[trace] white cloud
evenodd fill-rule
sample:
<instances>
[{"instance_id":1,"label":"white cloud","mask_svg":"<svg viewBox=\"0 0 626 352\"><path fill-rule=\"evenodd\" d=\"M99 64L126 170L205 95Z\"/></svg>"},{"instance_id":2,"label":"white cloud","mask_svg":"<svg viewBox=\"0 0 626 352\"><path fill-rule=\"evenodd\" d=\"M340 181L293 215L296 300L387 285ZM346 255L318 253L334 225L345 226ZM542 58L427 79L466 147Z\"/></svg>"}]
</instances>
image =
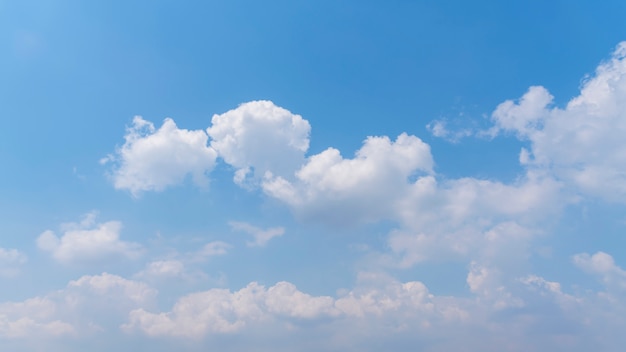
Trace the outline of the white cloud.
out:
<instances>
[{"instance_id":1,"label":"white cloud","mask_svg":"<svg viewBox=\"0 0 626 352\"><path fill-rule=\"evenodd\" d=\"M141 246L137 244L123 241L119 239L122 225L119 221L111 221L103 223L96 223L96 213L88 213L80 223L69 223L62 226L63 235L57 236L53 231L49 230L44 232L38 237L37 242L38 247L42 250L50 253L57 260L64 263L96 261L118 256L132 259L138 257L141 253Z\"/></svg>"},{"instance_id":2,"label":"white cloud","mask_svg":"<svg viewBox=\"0 0 626 352\"><path fill-rule=\"evenodd\" d=\"M621 42L610 59L598 67L594 75L589 77L584 83L578 96L570 100L563 109L551 106L553 98L544 87L531 87L525 95L517 102L507 101L499 105L492 115L495 125L491 132L496 135L499 131L512 131L521 139L530 141L530 150L522 150L520 161L528 166L548 170L560 179L573 186L580 192L613 201L623 202L626 197L626 121L626 99L626 42Z\"/></svg>"},{"instance_id":3,"label":"white cloud","mask_svg":"<svg viewBox=\"0 0 626 352\"><path fill-rule=\"evenodd\" d=\"M475 259L479 257L490 262L497 260L500 265L512 260L524 260L529 242L534 236L542 233L543 226L557 216L564 202L560 184L547 177L531 173L510 185L494 181L465 178L440 182L433 177L423 177L413 184L396 206L401 226L390 233L388 244L393 253L401 255L400 266L410 266L426 260L456 257Z\"/></svg>"},{"instance_id":4,"label":"white cloud","mask_svg":"<svg viewBox=\"0 0 626 352\"><path fill-rule=\"evenodd\" d=\"M573 257L574 264L585 271L600 277L605 285L609 288L616 288L620 290L626 291L626 271L616 265L612 256L603 252L598 252L592 255L585 253L578 254Z\"/></svg>"},{"instance_id":5,"label":"white cloud","mask_svg":"<svg viewBox=\"0 0 626 352\"><path fill-rule=\"evenodd\" d=\"M418 317L426 321L432 317L438 308L433 301L434 297L423 283L416 281L402 283L383 275L365 272L358 275L359 284L355 289L343 294L336 300L335 305L345 316L355 319L360 319L371 316L375 319L385 316L391 316L399 321L413 317ZM397 326L404 325L398 321ZM456 318L461 318L462 314Z\"/></svg>"},{"instance_id":6,"label":"white cloud","mask_svg":"<svg viewBox=\"0 0 626 352\"><path fill-rule=\"evenodd\" d=\"M330 148L319 154L309 157L307 163L296 172L296 181L292 182L279 176L268 173L263 184L263 189L267 194L288 204L301 215L335 223L373 222L386 218L393 217L393 202L406 192L410 184L409 178L421 173L432 173L433 162L429 146L417 137L402 134L393 142L387 137L368 137L353 159L344 159L337 149Z\"/></svg>"},{"instance_id":7,"label":"white cloud","mask_svg":"<svg viewBox=\"0 0 626 352\"><path fill-rule=\"evenodd\" d=\"M134 277L153 283L161 283L164 281L175 281L189 283L207 282L209 279L216 284L223 284L224 278L223 274L218 275L218 277L211 278L198 266L202 263L206 262L209 258L213 257L226 255L232 246L230 244L220 241L213 241L205 244L198 249L184 253L179 253L176 251L171 252L164 258L153 260L146 263L143 269L135 274Z\"/></svg>"},{"instance_id":8,"label":"white cloud","mask_svg":"<svg viewBox=\"0 0 626 352\"><path fill-rule=\"evenodd\" d=\"M160 283L173 280L179 282L183 282L192 283L208 279L208 276L202 271L191 269L185 260L168 259L152 261L146 264L144 269L135 274L134 277L144 280L151 283Z\"/></svg>"},{"instance_id":9,"label":"white cloud","mask_svg":"<svg viewBox=\"0 0 626 352\"><path fill-rule=\"evenodd\" d=\"M146 264L146 268L137 275L140 277L145 277L143 276L152 277L179 277L183 275L185 271L185 265L181 261L177 260L157 260Z\"/></svg>"},{"instance_id":10,"label":"white cloud","mask_svg":"<svg viewBox=\"0 0 626 352\"><path fill-rule=\"evenodd\" d=\"M136 196L143 191L161 191L168 187L181 183L189 174L197 185L204 186L208 184L207 173L213 169L217 154L211 147L207 146L208 140L207 134L201 130L193 130L179 129L171 118L165 119L162 126L157 130L152 123L137 116L133 120L132 126L127 129L124 145L116 150L115 154L104 159L100 162L114 162L114 167L111 175L116 189L126 189Z\"/></svg>"},{"instance_id":11,"label":"white cloud","mask_svg":"<svg viewBox=\"0 0 626 352\"><path fill-rule=\"evenodd\" d=\"M115 297L122 297L134 303L143 305L153 300L156 295L156 291L148 286L144 283L126 279L119 276L106 273L93 276L84 276L76 280L69 282L68 289L74 289L78 288L82 294L91 293L98 296Z\"/></svg>"},{"instance_id":12,"label":"white cloud","mask_svg":"<svg viewBox=\"0 0 626 352\"><path fill-rule=\"evenodd\" d=\"M7 277L11 277L17 275L19 272L19 267L24 264L27 260L27 256L21 252L15 249L7 249L0 247L0 276Z\"/></svg>"},{"instance_id":13,"label":"white cloud","mask_svg":"<svg viewBox=\"0 0 626 352\"><path fill-rule=\"evenodd\" d=\"M250 321L263 319L264 313L259 306L259 300L261 300L265 290L262 286L252 282L247 287L232 293L225 289L213 289L203 292L191 294L181 298L174 306L170 313L150 313L142 309L134 310L129 314L129 322L122 327L128 331L138 329L151 336L167 335L185 337L200 337L208 333L227 333L236 331L242 328Z\"/></svg>"},{"instance_id":14,"label":"white cloud","mask_svg":"<svg viewBox=\"0 0 626 352\"><path fill-rule=\"evenodd\" d=\"M74 327L67 323L53 318L57 308L55 303L47 298L41 298L37 297L20 302L9 302L0 304L0 336L6 338L24 338L36 336L55 336L70 335L75 333Z\"/></svg>"},{"instance_id":15,"label":"white cloud","mask_svg":"<svg viewBox=\"0 0 626 352\"><path fill-rule=\"evenodd\" d=\"M214 115L212 119L212 126L207 129L208 135L212 138L211 145L223 160L237 169L234 181L240 185L245 183L247 178L251 174L262 177L267 171L283 177L290 177L293 173L304 161L304 153L308 150L310 127L309 123L300 116L275 105L270 101L252 101L241 105L237 108L220 115Z\"/></svg>"},{"instance_id":16,"label":"white cloud","mask_svg":"<svg viewBox=\"0 0 626 352\"><path fill-rule=\"evenodd\" d=\"M244 222L236 222L232 221L228 223L234 231L241 231L253 236L254 241L248 241L247 244L249 246L255 246L262 247L266 245L272 238L281 236L285 233L285 229L282 227L277 227L269 228L264 230L260 228L256 227Z\"/></svg>"},{"instance_id":17,"label":"white cloud","mask_svg":"<svg viewBox=\"0 0 626 352\"><path fill-rule=\"evenodd\" d=\"M203 259L214 256L218 256L227 254L229 249L232 247L230 244L220 241L213 241L204 245L196 254L197 257Z\"/></svg>"},{"instance_id":18,"label":"white cloud","mask_svg":"<svg viewBox=\"0 0 626 352\"><path fill-rule=\"evenodd\" d=\"M414 319L417 312L453 319L462 319L463 314L459 309L456 315L452 313L454 306L441 309L432 302L433 297L422 283L417 282L399 283L392 281L378 288L365 287L345 293L342 297L336 299L329 296L312 296L302 292L289 282L280 282L268 289L254 282L234 293L224 289L214 289L185 296L178 300L170 313L151 313L141 309L133 310L129 316L129 322L122 327L129 332L137 330L151 336L171 336L200 338L207 335L239 332L245 328L260 323L266 325L281 321L292 322L317 320L323 318L338 321L349 319L360 320L367 316L375 320L383 316L396 316L399 320ZM420 318L427 321L426 315ZM398 320L397 325L403 325Z\"/></svg>"},{"instance_id":19,"label":"white cloud","mask_svg":"<svg viewBox=\"0 0 626 352\"><path fill-rule=\"evenodd\" d=\"M71 335L93 338L95 334L120 329L131 334L137 333L154 337L172 337L188 340L198 349L218 348L216 335L234 334L248 344L260 341L257 333L270 334L272 339L302 343L306 340L305 350L326 349L377 351L381 345L392 346L397 342L418 346L424 351L467 350L537 350L547 346L553 349L571 347L570 350L581 351L591 345L600 343L604 350L616 350L622 340L619 329L625 321L620 314L626 310L626 301L619 294L612 297L585 291L576 296L563 292L562 284L532 275L505 283L494 269L476 265L469 270L468 282L475 293L474 297L449 297L433 295L424 284L418 281L400 282L384 274L359 273L355 289L339 291L337 297L309 295L287 281L267 288L254 282L239 290L215 289L189 294L178 299L170 311L158 313L153 302L157 292L143 283L108 274L82 277L69 283L65 289L21 302L0 303L0 337L7 339L40 338ZM582 258L602 273L623 270L600 254L596 259Z\"/></svg>"},{"instance_id":20,"label":"white cloud","mask_svg":"<svg viewBox=\"0 0 626 352\"><path fill-rule=\"evenodd\" d=\"M334 299L328 296L314 297L298 290L292 283L286 282L280 282L268 289L265 299L265 304L269 313L293 318L312 319L322 316L331 316L336 315L340 312L334 306Z\"/></svg>"},{"instance_id":21,"label":"white cloud","mask_svg":"<svg viewBox=\"0 0 626 352\"><path fill-rule=\"evenodd\" d=\"M21 302L8 302L0 303L0 337L12 339L31 339L50 338L66 336L87 336L111 328L116 329L132 308L153 306L157 291L143 283L130 280L114 275L104 273L100 275L84 276L68 283L67 287L62 290L52 292L44 296L27 299Z\"/></svg>"},{"instance_id":22,"label":"white cloud","mask_svg":"<svg viewBox=\"0 0 626 352\"><path fill-rule=\"evenodd\" d=\"M439 120L435 120L430 122L426 127L431 134L436 137L441 138L448 141L452 143L456 143L465 137L471 136L474 134L473 130L468 128L462 129L450 129L448 126L448 121L444 119Z\"/></svg>"},{"instance_id":23,"label":"white cloud","mask_svg":"<svg viewBox=\"0 0 626 352\"><path fill-rule=\"evenodd\" d=\"M481 304L491 305L492 309L500 310L508 308L518 308L524 305L523 301L519 298L515 297L504 285L501 276L504 274L496 268L487 267L476 262L472 262L470 266L470 270L467 277L467 284L469 285L470 291L477 295L480 300L482 300Z\"/></svg>"}]
</instances>

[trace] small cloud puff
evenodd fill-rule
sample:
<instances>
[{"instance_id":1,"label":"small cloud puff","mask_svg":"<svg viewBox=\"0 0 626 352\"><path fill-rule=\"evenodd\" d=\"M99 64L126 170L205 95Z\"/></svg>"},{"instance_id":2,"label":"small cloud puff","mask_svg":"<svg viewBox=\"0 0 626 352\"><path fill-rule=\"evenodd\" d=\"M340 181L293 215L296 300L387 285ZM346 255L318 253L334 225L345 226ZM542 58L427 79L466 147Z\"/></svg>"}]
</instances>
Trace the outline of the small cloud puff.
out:
<instances>
[{"instance_id":1,"label":"small cloud puff","mask_svg":"<svg viewBox=\"0 0 626 352\"><path fill-rule=\"evenodd\" d=\"M96 213L93 212L86 215L80 223L72 223L64 224L60 227L63 233L60 237L50 230L44 231L37 239L37 244L40 249L50 253L55 260L63 263L86 262L98 261L114 257L122 257L131 259L135 259L142 253L142 249L140 245L135 243L127 242L120 240L121 223L117 221L110 221L102 223L96 223Z\"/></svg>"},{"instance_id":2,"label":"small cloud puff","mask_svg":"<svg viewBox=\"0 0 626 352\"><path fill-rule=\"evenodd\" d=\"M277 237L284 235L285 231L284 227L279 227L269 228L264 230L260 228L256 227L244 222L236 222L232 221L228 223L234 231L241 231L253 236L254 241L248 241L247 245L251 247L264 247L272 238Z\"/></svg>"},{"instance_id":3,"label":"small cloud puff","mask_svg":"<svg viewBox=\"0 0 626 352\"><path fill-rule=\"evenodd\" d=\"M102 164L113 162L114 166L111 175L115 189L126 189L136 196L145 191L161 191L166 188L181 183L189 174L197 185L204 186L208 183L207 173L213 169L217 155L214 149L208 146L208 136L204 131L179 129L172 119L166 118L161 127L157 130L152 123L138 116L133 119L132 127L127 128L124 145L117 149L116 153L100 160Z\"/></svg>"}]
</instances>

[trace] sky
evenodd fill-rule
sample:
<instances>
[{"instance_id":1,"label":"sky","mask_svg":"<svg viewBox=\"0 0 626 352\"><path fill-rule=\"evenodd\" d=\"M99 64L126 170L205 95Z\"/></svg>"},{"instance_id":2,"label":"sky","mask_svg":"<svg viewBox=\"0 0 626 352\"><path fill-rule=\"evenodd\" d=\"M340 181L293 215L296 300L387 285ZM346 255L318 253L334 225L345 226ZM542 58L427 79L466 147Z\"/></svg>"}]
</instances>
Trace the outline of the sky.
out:
<instances>
[{"instance_id":1,"label":"sky","mask_svg":"<svg viewBox=\"0 0 626 352\"><path fill-rule=\"evenodd\" d=\"M8 351L337 351L622 351L626 338L626 43L626 3L619 1L353 1L68 1L0 1L0 349Z\"/></svg>"}]
</instances>

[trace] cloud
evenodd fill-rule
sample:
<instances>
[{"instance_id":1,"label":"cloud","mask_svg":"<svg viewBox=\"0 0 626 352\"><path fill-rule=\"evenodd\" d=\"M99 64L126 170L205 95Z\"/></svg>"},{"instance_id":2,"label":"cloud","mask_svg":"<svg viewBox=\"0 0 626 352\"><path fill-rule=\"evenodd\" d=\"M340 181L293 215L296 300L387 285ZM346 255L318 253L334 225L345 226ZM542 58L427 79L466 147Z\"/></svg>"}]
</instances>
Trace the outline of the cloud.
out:
<instances>
[{"instance_id":1,"label":"cloud","mask_svg":"<svg viewBox=\"0 0 626 352\"><path fill-rule=\"evenodd\" d=\"M208 182L207 174L212 170L218 156L236 169L234 179L237 184L244 185L257 183L256 179L270 171L275 175L290 178L295 170L304 162L304 154L308 150L310 127L309 123L301 117L273 104L269 101L251 101L220 115L213 115L212 124L206 131L179 129L171 118L166 118L158 131L152 123L136 115L131 127L127 128L124 145L116 150L115 154L107 156L101 160L101 164L114 163L111 175L115 189L128 189L135 197L144 191L161 191L168 187L182 183L189 174L198 186L205 186ZM209 135L212 139L208 147Z\"/></svg>"},{"instance_id":2,"label":"cloud","mask_svg":"<svg viewBox=\"0 0 626 352\"><path fill-rule=\"evenodd\" d=\"M306 163L295 174L296 180L292 182L279 176L268 174L263 183L265 193L286 203L302 216L340 224L355 222L373 222L393 216L393 202L407 191L410 184L410 178L416 175L432 173L433 162L429 146L416 137L402 134L393 142L387 137L368 137L353 159L344 159L337 149L329 148L321 153L309 157Z\"/></svg>"},{"instance_id":3,"label":"cloud","mask_svg":"<svg viewBox=\"0 0 626 352\"><path fill-rule=\"evenodd\" d=\"M504 132L514 132L519 139L530 141L530 150L523 149L520 155L520 161L527 166L547 170L579 192L612 201L623 202L626 197L626 141L623 137L626 133L626 99L626 42L622 42L617 47L610 59L598 66L594 75L588 77L583 84L579 95L570 100L563 108L553 106L553 97L545 88L537 86L531 87L517 102L509 100L499 105L491 116L496 126L490 131L493 135Z\"/></svg>"},{"instance_id":4,"label":"cloud","mask_svg":"<svg viewBox=\"0 0 626 352\"><path fill-rule=\"evenodd\" d=\"M229 249L232 247L230 244L220 241L213 241L204 245L200 250L195 253L195 256L200 260L206 259L206 258L214 256L218 256L227 254Z\"/></svg>"},{"instance_id":5,"label":"cloud","mask_svg":"<svg viewBox=\"0 0 626 352\"><path fill-rule=\"evenodd\" d=\"M283 177L290 177L293 173L304 161L304 153L308 150L310 127L309 123L300 116L275 105L270 101L251 101L220 115L213 115L212 124L206 131L212 140L211 145L225 162L236 168L234 181L241 185L253 174L257 177L262 176L268 171Z\"/></svg>"},{"instance_id":6,"label":"cloud","mask_svg":"<svg viewBox=\"0 0 626 352\"><path fill-rule=\"evenodd\" d=\"M156 294L155 290L142 283L125 279L119 276L105 273L99 275L85 276L70 282L64 289L52 292L44 296L30 298L20 302L10 302L0 303L0 338L36 340L40 338L53 338L65 336L87 336L108 329L117 329L119 323L131 309L139 307L148 307L153 305Z\"/></svg>"},{"instance_id":7,"label":"cloud","mask_svg":"<svg viewBox=\"0 0 626 352\"><path fill-rule=\"evenodd\" d=\"M575 351L583 351L595 345L609 351L618 350L624 339L618 331L624 323L622 312L626 312L626 301L622 295L607 295L600 291L585 290L572 294L564 292L561 284L535 275L512 277L496 268L474 263L470 266L467 279L471 295L439 296L431 293L423 283L418 281L400 282L385 274L370 272L359 273L356 286L350 290L339 290L336 297L311 295L299 290L290 282L279 282L269 288L254 282L237 291L215 289L189 294L180 298L169 311L154 313L142 308L132 310L122 329L129 333L139 333L154 337L174 337L185 340L193 339L198 346L209 346L220 335L234 335L252 344L259 339L255 332L272 335L272 339L302 343L303 339L315 337L302 348L377 351L382 346L418 346L425 351L464 350L510 350L514 351L570 348ZM582 254L581 260L599 272L624 273L605 255L598 255L595 260Z\"/></svg>"},{"instance_id":8,"label":"cloud","mask_svg":"<svg viewBox=\"0 0 626 352\"><path fill-rule=\"evenodd\" d=\"M573 263L584 271L600 277L602 281L608 288L617 289L620 291L626 291L626 271L616 265L612 256L603 252L598 252L592 255L585 253L578 254L573 257Z\"/></svg>"},{"instance_id":9,"label":"cloud","mask_svg":"<svg viewBox=\"0 0 626 352\"><path fill-rule=\"evenodd\" d=\"M77 292L81 296L85 296L90 295L98 297L106 297L115 301L115 298L121 297L125 300L129 301L132 305L145 305L151 302L156 297L157 291L144 283L127 279L116 275L105 273L91 276L87 275L75 280L69 282L67 292L73 293Z\"/></svg>"},{"instance_id":10,"label":"cloud","mask_svg":"<svg viewBox=\"0 0 626 352\"><path fill-rule=\"evenodd\" d=\"M128 324L122 327L127 331L138 329L151 336L166 335L164 336L199 337L208 333L225 333L237 331L246 325L247 321L262 319L263 313L257 303L263 293L264 288L256 283L252 283L239 291L232 293L225 289L212 289L204 292L187 295L177 302L170 313L150 313L142 309L135 310L130 312Z\"/></svg>"},{"instance_id":11,"label":"cloud","mask_svg":"<svg viewBox=\"0 0 626 352\"><path fill-rule=\"evenodd\" d=\"M548 177L530 173L511 184L506 184L495 181L464 178L439 182L433 177L425 177L418 180L407 190L405 197L399 200L396 206L400 226L390 232L388 243L392 252L401 256L399 265L406 267L431 259L480 258L492 262L496 260L502 265L512 260L525 261L526 251L533 237L546 231L548 225L559 213L566 201L561 192L561 184Z\"/></svg>"},{"instance_id":12,"label":"cloud","mask_svg":"<svg viewBox=\"0 0 626 352\"><path fill-rule=\"evenodd\" d=\"M422 283L412 282L401 284L394 282L380 289L364 288L348 292L338 299L327 296L312 296L298 290L291 282L280 282L268 288L253 282L238 291L232 292L225 289L214 289L185 296L178 300L169 313L151 313L141 309L133 310L129 316L129 322L122 327L129 332L137 330L151 336L172 336L198 338L213 334L231 334L259 324L272 324L278 321L288 321L294 324L304 321L317 321L322 324L321 318L334 320L351 319L360 319L367 315L376 319L388 314L398 314L409 320L418 311L429 312L437 310L430 301L432 297Z\"/></svg>"},{"instance_id":13,"label":"cloud","mask_svg":"<svg viewBox=\"0 0 626 352\"><path fill-rule=\"evenodd\" d=\"M190 341L197 349L219 347L219 335L233 335L249 344L263 341L267 333L269 339L301 344L305 350L344 350L377 351L382 346L419 346L423 351L466 350L536 350L547 347L554 349L571 347L572 351L582 351L595 344L606 350L617 350L623 339L618 332L624 320L619 313L626 311L626 302L621 294L612 297L585 290L576 295L564 293L561 284L533 275L506 281L494 269L475 265L470 268L468 283L474 294L470 296L437 296L420 281L400 282L385 274L369 272L359 273L356 286L350 290L339 290L336 296L312 295L298 290L294 284L282 281L268 288L253 281L239 290L214 289L188 294L178 299L169 311L159 312L154 303L157 292L145 284L106 273L82 277L69 283L64 289L20 302L0 303L0 339L44 338L69 336L92 339L98 334L120 330L132 335L146 335L153 338L170 337ZM624 271L602 255L590 266L602 272ZM515 304L500 304L504 298ZM585 257L583 261L595 261Z\"/></svg>"},{"instance_id":14,"label":"cloud","mask_svg":"<svg viewBox=\"0 0 626 352\"><path fill-rule=\"evenodd\" d=\"M137 244L120 240L120 232L122 228L122 224L117 221L110 221L102 223L96 223L96 213L93 212L86 215L80 223L69 223L62 226L63 235L57 236L52 230L47 230L40 235L37 239L37 244L40 249L50 253L54 259L62 263L83 262L97 261L113 257L120 257L132 259L136 258L141 254L142 250L141 246Z\"/></svg>"},{"instance_id":15,"label":"cloud","mask_svg":"<svg viewBox=\"0 0 626 352\"><path fill-rule=\"evenodd\" d=\"M183 275L185 268L184 264L180 261L176 260L157 260L159 261L154 261L147 264L145 270L139 273L138 276L159 277L178 277Z\"/></svg>"},{"instance_id":16,"label":"cloud","mask_svg":"<svg viewBox=\"0 0 626 352\"><path fill-rule=\"evenodd\" d=\"M151 283L158 283L163 281L194 282L207 279L209 277L203 272L190 269L184 260L168 259L164 260L155 260L147 263L144 269L133 276Z\"/></svg>"},{"instance_id":17,"label":"cloud","mask_svg":"<svg viewBox=\"0 0 626 352\"><path fill-rule=\"evenodd\" d=\"M15 249L7 249L0 247L0 276L7 277L13 277L19 273L19 267L24 264L27 260L27 256L21 252Z\"/></svg>"},{"instance_id":18,"label":"cloud","mask_svg":"<svg viewBox=\"0 0 626 352\"><path fill-rule=\"evenodd\" d=\"M448 126L448 121L444 119L432 121L426 125L427 130L434 136L443 139L452 143L458 143L462 139L473 135L474 131L470 128L460 129L450 129Z\"/></svg>"},{"instance_id":19,"label":"cloud","mask_svg":"<svg viewBox=\"0 0 626 352\"><path fill-rule=\"evenodd\" d=\"M238 231L244 232L253 236L254 241L248 241L246 245L251 246L264 247L272 238L281 236L285 233L285 229L282 227L277 227L269 228L264 230L260 228L256 227L244 222L238 222L231 221L229 224L233 230Z\"/></svg>"},{"instance_id":20,"label":"cloud","mask_svg":"<svg viewBox=\"0 0 626 352\"><path fill-rule=\"evenodd\" d=\"M9 339L39 336L54 336L71 335L75 333L75 329L72 325L53 318L56 308L56 304L48 298L33 298L20 302L9 302L0 304L0 336Z\"/></svg>"},{"instance_id":21,"label":"cloud","mask_svg":"<svg viewBox=\"0 0 626 352\"><path fill-rule=\"evenodd\" d=\"M161 191L168 187L181 183L189 174L196 185L203 186L208 184L207 173L213 169L217 155L214 149L208 146L208 137L204 131L179 129L171 118L165 119L161 127L157 130L152 123L138 116L133 119L132 127L127 128L124 145L117 149L116 153L100 161L104 163L112 162L114 166L111 175L115 188L128 190L137 197L142 191Z\"/></svg>"}]
</instances>

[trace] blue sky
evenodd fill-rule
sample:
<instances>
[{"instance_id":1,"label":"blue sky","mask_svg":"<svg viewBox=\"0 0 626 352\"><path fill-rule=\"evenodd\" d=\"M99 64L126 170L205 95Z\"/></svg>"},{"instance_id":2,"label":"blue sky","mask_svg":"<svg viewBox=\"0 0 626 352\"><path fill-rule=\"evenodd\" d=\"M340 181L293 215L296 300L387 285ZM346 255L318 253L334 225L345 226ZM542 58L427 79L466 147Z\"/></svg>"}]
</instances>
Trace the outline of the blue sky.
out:
<instances>
[{"instance_id":1,"label":"blue sky","mask_svg":"<svg viewBox=\"0 0 626 352\"><path fill-rule=\"evenodd\" d=\"M624 251L626 180L626 33L623 23L626 7L622 2L516 1L497 3L490 1L222 1L200 2L146 1L0 1L0 288L0 348L13 351L153 350L302 351L471 351L622 350L626 311L626 258Z\"/></svg>"}]
</instances>

